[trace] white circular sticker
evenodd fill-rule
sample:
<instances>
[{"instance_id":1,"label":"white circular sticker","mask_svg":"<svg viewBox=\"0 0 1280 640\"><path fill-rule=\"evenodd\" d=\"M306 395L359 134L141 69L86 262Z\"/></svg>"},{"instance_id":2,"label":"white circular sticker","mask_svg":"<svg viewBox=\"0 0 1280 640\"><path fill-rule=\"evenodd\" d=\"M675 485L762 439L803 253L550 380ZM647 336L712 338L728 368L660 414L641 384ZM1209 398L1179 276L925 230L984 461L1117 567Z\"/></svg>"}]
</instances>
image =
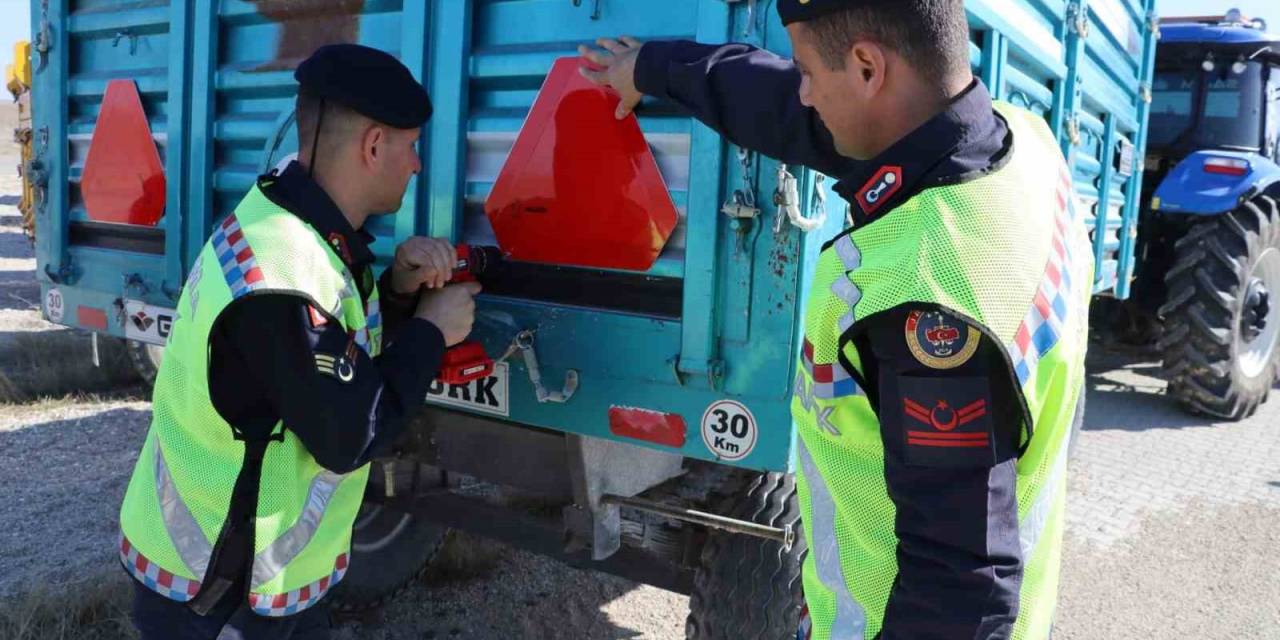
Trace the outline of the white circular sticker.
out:
<instances>
[{"instance_id":1,"label":"white circular sticker","mask_svg":"<svg viewBox=\"0 0 1280 640\"><path fill-rule=\"evenodd\" d=\"M47 316L50 321L54 323L61 323L64 316L64 299L59 289L55 288L50 288L46 294L45 299L45 307Z\"/></svg>"},{"instance_id":2,"label":"white circular sticker","mask_svg":"<svg viewBox=\"0 0 1280 640\"><path fill-rule=\"evenodd\" d=\"M702 439L709 450L721 460L736 461L747 457L755 447L758 437L758 429L753 415L743 404L730 400L721 400L710 405L702 417L701 426Z\"/></svg>"}]
</instances>

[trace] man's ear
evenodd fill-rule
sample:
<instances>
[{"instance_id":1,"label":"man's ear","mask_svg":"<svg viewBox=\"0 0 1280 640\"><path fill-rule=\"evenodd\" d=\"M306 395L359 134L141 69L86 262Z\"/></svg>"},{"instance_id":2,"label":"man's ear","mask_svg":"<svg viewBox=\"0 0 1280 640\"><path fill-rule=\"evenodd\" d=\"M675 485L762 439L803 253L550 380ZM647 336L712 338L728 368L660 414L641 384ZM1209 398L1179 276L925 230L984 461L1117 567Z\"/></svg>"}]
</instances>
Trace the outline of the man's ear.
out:
<instances>
[{"instance_id":1,"label":"man's ear","mask_svg":"<svg viewBox=\"0 0 1280 640\"><path fill-rule=\"evenodd\" d=\"M369 127L362 136L361 143L362 158L366 164L371 165L378 159L379 147L384 145L386 141L386 132L382 127L375 125Z\"/></svg>"},{"instance_id":2,"label":"man's ear","mask_svg":"<svg viewBox=\"0 0 1280 640\"><path fill-rule=\"evenodd\" d=\"M851 48L845 65L851 70L856 82L862 85L863 91L868 95L873 95L879 92L884 85L886 80L887 56L883 47L877 43L870 41L857 41Z\"/></svg>"}]
</instances>

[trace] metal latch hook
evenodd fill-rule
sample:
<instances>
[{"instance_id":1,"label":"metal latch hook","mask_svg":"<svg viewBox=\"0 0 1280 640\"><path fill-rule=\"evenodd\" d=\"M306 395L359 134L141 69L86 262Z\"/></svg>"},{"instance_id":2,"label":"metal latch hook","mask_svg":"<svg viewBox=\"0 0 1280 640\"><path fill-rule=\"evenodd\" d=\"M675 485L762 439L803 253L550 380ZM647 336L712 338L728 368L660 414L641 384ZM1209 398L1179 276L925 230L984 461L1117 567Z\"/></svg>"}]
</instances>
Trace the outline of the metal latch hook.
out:
<instances>
[{"instance_id":1,"label":"metal latch hook","mask_svg":"<svg viewBox=\"0 0 1280 640\"><path fill-rule=\"evenodd\" d=\"M579 380L578 371L571 369L565 372L565 383L561 391L549 391L543 384L533 340L534 332L530 330L525 330L517 334L507 354L503 356L503 360L515 350L519 350L522 354L530 381L534 389L538 403L565 403L573 396L577 389Z\"/></svg>"}]
</instances>

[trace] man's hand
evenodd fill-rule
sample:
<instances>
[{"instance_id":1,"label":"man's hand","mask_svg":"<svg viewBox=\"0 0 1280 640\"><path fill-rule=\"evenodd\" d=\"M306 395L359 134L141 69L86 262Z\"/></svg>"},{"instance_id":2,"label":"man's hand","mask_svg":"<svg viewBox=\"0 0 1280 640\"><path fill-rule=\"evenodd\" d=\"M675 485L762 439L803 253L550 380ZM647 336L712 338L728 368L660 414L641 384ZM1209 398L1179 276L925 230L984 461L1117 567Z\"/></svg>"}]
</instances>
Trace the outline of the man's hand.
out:
<instances>
[{"instance_id":1,"label":"man's hand","mask_svg":"<svg viewBox=\"0 0 1280 640\"><path fill-rule=\"evenodd\" d=\"M457 262L457 254L454 246L444 239L424 237L411 237L397 247L392 268L391 281L392 289L396 294L405 295L413 294L422 286L434 289L442 288L452 276L453 269Z\"/></svg>"},{"instance_id":2,"label":"man's hand","mask_svg":"<svg viewBox=\"0 0 1280 640\"><path fill-rule=\"evenodd\" d=\"M595 42L601 49L592 48L586 45L579 45L579 53L593 64L603 69L597 70L579 68L582 75L599 85L611 87L620 94L621 99L614 116L620 120L629 115L644 95L636 89L634 78L636 60L642 44L639 40L624 35L620 39L600 38Z\"/></svg>"},{"instance_id":3,"label":"man's hand","mask_svg":"<svg viewBox=\"0 0 1280 640\"><path fill-rule=\"evenodd\" d=\"M461 342L470 334L474 320L475 305L474 296L480 292L481 286L476 281L447 286L438 291L423 291L419 298L415 316L432 322L444 335L446 346L451 347Z\"/></svg>"}]
</instances>

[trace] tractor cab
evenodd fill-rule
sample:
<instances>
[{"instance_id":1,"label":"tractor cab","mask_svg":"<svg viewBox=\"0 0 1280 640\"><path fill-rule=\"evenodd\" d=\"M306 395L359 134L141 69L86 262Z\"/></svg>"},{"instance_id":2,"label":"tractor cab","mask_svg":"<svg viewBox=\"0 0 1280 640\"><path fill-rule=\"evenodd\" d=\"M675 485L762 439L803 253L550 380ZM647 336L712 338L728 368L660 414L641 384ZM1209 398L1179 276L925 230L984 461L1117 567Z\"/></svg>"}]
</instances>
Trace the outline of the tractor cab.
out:
<instances>
[{"instance_id":1,"label":"tractor cab","mask_svg":"<svg viewBox=\"0 0 1280 640\"><path fill-rule=\"evenodd\" d=\"M1234 10L1221 18L1170 18L1163 20L1155 74L1153 79L1147 163L1148 177L1158 182L1177 164L1194 152L1212 150L1253 153L1276 161L1277 133L1280 128L1280 35L1267 34L1265 22L1259 19L1247 20ZM1210 171L1233 172L1230 165L1212 164Z\"/></svg>"}]
</instances>

